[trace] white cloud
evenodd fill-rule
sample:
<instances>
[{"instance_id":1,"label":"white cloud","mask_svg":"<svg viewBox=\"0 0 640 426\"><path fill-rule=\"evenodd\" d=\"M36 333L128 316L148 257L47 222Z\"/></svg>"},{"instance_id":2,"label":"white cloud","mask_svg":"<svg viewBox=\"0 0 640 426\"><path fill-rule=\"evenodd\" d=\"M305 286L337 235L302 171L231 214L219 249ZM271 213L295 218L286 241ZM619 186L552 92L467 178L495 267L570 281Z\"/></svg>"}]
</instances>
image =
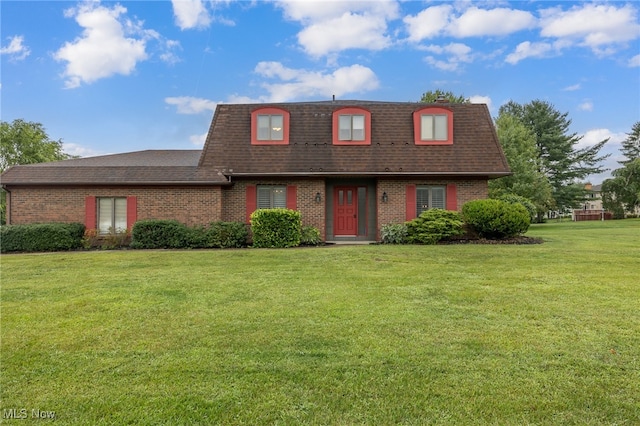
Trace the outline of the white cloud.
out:
<instances>
[{"instance_id":1,"label":"white cloud","mask_svg":"<svg viewBox=\"0 0 640 426\"><path fill-rule=\"evenodd\" d=\"M82 157L91 157L101 155L105 155L105 153L73 143L63 142L63 152L64 152L73 156Z\"/></svg>"},{"instance_id":2,"label":"white cloud","mask_svg":"<svg viewBox=\"0 0 640 426\"><path fill-rule=\"evenodd\" d=\"M636 55L629 60L628 62L628 66L631 67L640 67L640 54L638 55Z\"/></svg>"},{"instance_id":3,"label":"white cloud","mask_svg":"<svg viewBox=\"0 0 640 426\"><path fill-rule=\"evenodd\" d=\"M469 101L474 104L486 104L489 109L493 108L492 107L492 100L489 96L475 95L469 97Z\"/></svg>"},{"instance_id":4,"label":"white cloud","mask_svg":"<svg viewBox=\"0 0 640 426\"><path fill-rule=\"evenodd\" d=\"M145 50L147 40L158 36L156 32L143 30L139 23L120 17L126 13L126 8L118 4L110 8L102 6L97 3L83 3L77 8L66 10L66 16L75 18L78 24L84 28L82 36L77 38L72 42L66 42L54 55L55 60L68 62L64 72L66 88L74 88L79 86L83 83L88 83L117 74L128 75L134 71L138 62L146 60L148 56ZM130 35L137 35L142 38L127 37Z\"/></svg>"},{"instance_id":5,"label":"white cloud","mask_svg":"<svg viewBox=\"0 0 640 426\"><path fill-rule=\"evenodd\" d=\"M207 137L208 133L202 133L204 134L194 135L190 136L189 139L192 144L198 147L203 147Z\"/></svg>"},{"instance_id":6,"label":"white cloud","mask_svg":"<svg viewBox=\"0 0 640 426\"><path fill-rule=\"evenodd\" d=\"M615 4L601 4L588 3L575 6L566 11L556 8L550 8L541 11L541 36L560 39L583 46L591 48L594 52L600 55L607 55L617 51L617 47L625 44L640 37L640 25L637 21L638 11L630 4L619 6Z\"/></svg>"},{"instance_id":7,"label":"white cloud","mask_svg":"<svg viewBox=\"0 0 640 426\"><path fill-rule=\"evenodd\" d=\"M369 68L359 65L339 68L331 73L326 73L287 68L278 62L259 62L254 71L262 77L281 80L279 83L263 83L262 87L268 91L268 96L261 97L260 102L281 102L292 101L297 99L321 96L328 98L333 95L340 96L350 93L360 93L378 88L379 82L374 72ZM236 95L236 99L242 99Z\"/></svg>"},{"instance_id":8,"label":"white cloud","mask_svg":"<svg viewBox=\"0 0 640 426\"><path fill-rule=\"evenodd\" d=\"M441 34L448 25L449 25L453 8L449 5L438 5L426 9L414 16L408 16L403 19L409 34L409 41L418 42L424 39L429 39Z\"/></svg>"},{"instance_id":9,"label":"white cloud","mask_svg":"<svg viewBox=\"0 0 640 426\"><path fill-rule=\"evenodd\" d=\"M426 56L425 61L436 68L447 71L457 71L462 63L470 63L473 59L471 53L472 49L467 45L460 43L451 43L445 46L431 45L423 47L424 50L437 54L446 56L446 60L438 59L432 56Z\"/></svg>"},{"instance_id":10,"label":"white cloud","mask_svg":"<svg viewBox=\"0 0 640 426\"><path fill-rule=\"evenodd\" d=\"M211 22L211 17L202 0L172 0L173 9L176 23L180 29L203 28L207 27Z\"/></svg>"},{"instance_id":11,"label":"white cloud","mask_svg":"<svg viewBox=\"0 0 640 426\"><path fill-rule=\"evenodd\" d=\"M544 42L534 42L526 41L519 44L514 52L510 54L506 57L505 61L513 65L524 59L532 57L539 58L548 56L554 51L552 44Z\"/></svg>"},{"instance_id":12,"label":"white cloud","mask_svg":"<svg viewBox=\"0 0 640 426\"><path fill-rule=\"evenodd\" d=\"M9 55L9 59L12 61L19 61L25 59L30 53L30 49L24 45L24 36L14 36L12 37L8 37L9 43L7 46L0 48L0 55Z\"/></svg>"},{"instance_id":13,"label":"white cloud","mask_svg":"<svg viewBox=\"0 0 640 426\"><path fill-rule=\"evenodd\" d=\"M592 102L588 100L585 101L578 105L578 109L582 111L593 111L593 108L594 106Z\"/></svg>"},{"instance_id":14,"label":"white cloud","mask_svg":"<svg viewBox=\"0 0 640 426\"><path fill-rule=\"evenodd\" d=\"M458 38L492 36L503 36L534 27L536 23L535 17L530 12L505 8L483 9L474 6L468 8L458 16L452 5L439 5L426 8L416 15L405 17L403 21L409 34L408 41L419 42L423 40L440 36L452 36Z\"/></svg>"},{"instance_id":15,"label":"white cloud","mask_svg":"<svg viewBox=\"0 0 640 426\"><path fill-rule=\"evenodd\" d=\"M451 35L458 37L504 36L516 32L534 27L536 23L534 16L529 12L504 8L498 8L487 10L471 7L460 16L452 21L448 31Z\"/></svg>"},{"instance_id":16,"label":"white cloud","mask_svg":"<svg viewBox=\"0 0 640 426\"><path fill-rule=\"evenodd\" d=\"M381 50L391 45L391 38L387 34L387 22L398 17L398 5L396 1L347 2L341 1L306 1L286 0L275 3L283 10L287 19L301 23L304 27L298 34L298 43L307 54L316 57L327 55L349 49L358 48L372 50Z\"/></svg>"},{"instance_id":17,"label":"white cloud","mask_svg":"<svg viewBox=\"0 0 640 426\"><path fill-rule=\"evenodd\" d=\"M165 98L165 102L170 105L176 106L178 114L197 114L209 111L215 111L217 103L213 101L201 98L183 96L181 97L169 97Z\"/></svg>"},{"instance_id":18,"label":"white cloud","mask_svg":"<svg viewBox=\"0 0 640 426\"><path fill-rule=\"evenodd\" d=\"M579 84L573 84L575 85L568 86L562 89L564 91L575 91L581 89L581 84L577 83Z\"/></svg>"}]
</instances>

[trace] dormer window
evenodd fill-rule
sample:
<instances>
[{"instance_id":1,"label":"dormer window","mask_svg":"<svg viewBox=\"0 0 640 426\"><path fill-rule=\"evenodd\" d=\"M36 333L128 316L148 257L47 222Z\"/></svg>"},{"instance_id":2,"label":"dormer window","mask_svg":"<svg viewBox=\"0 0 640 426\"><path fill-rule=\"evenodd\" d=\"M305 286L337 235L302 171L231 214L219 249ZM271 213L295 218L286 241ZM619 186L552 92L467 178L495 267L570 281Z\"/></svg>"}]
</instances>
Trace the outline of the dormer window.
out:
<instances>
[{"instance_id":1,"label":"dormer window","mask_svg":"<svg viewBox=\"0 0 640 426\"><path fill-rule=\"evenodd\" d=\"M371 113L363 108L353 107L347 107L334 111L333 116L333 145L371 145Z\"/></svg>"},{"instance_id":2,"label":"dormer window","mask_svg":"<svg viewBox=\"0 0 640 426\"><path fill-rule=\"evenodd\" d=\"M251 117L251 145L280 145L289 143L289 112L280 108L269 107L265 108L260 108L252 112Z\"/></svg>"},{"instance_id":3,"label":"dormer window","mask_svg":"<svg viewBox=\"0 0 640 426\"><path fill-rule=\"evenodd\" d=\"M414 140L416 145L446 145L453 144L453 112L447 108L437 107L425 107L413 113L414 127Z\"/></svg>"}]
</instances>

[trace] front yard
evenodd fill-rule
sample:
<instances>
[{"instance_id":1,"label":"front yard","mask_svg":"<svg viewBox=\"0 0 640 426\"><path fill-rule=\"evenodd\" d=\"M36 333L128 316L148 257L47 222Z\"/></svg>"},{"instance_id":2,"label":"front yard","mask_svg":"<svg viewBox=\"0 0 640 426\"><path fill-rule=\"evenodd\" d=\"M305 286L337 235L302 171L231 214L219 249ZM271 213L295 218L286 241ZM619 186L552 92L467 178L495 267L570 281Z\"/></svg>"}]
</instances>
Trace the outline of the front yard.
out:
<instances>
[{"instance_id":1,"label":"front yard","mask_svg":"<svg viewBox=\"0 0 640 426\"><path fill-rule=\"evenodd\" d=\"M632 425L640 422L640 220L551 223L533 226L527 235L545 238L544 245L344 246L314 248L181 251L116 251L5 255L1 256L0 407L5 423L24 414L30 419L40 412L52 413L57 424L367 424Z\"/></svg>"}]
</instances>

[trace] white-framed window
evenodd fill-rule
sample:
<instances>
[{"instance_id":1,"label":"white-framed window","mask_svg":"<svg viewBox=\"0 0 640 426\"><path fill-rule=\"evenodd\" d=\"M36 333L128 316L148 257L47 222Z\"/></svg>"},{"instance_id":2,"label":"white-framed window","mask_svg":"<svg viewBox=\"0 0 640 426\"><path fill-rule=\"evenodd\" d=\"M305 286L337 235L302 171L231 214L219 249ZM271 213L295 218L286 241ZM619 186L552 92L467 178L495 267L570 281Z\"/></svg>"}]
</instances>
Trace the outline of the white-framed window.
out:
<instances>
[{"instance_id":1,"label":"white-framed window","mask_svg":"<svg viewBox=\"0 0 640 426\"><path fill-rule=\"evenodd\" d=\"M259 114L257 117L257 139L263 141L282 141L284 138L284 116L281 114Z\"/></svg>"},{"instance_id":2,"label":"white-framed window","mask_svg":"<svg viewBox=\"0 0 640 426\"><path fill-rule=\"evenodd\" d=\"M435 208L444 209L446 208L446 186L416 186L416 195L417 207L416 212L418 216L424 211Z\"/></svg>"},{"instance_id":3,"label":"white-framed window","mask_svg":"<svg viewBox=\"0 0 640 426\"><path fill-rule=\"evenodd\" d=\"M344 141L365 141L365 116L361 114L341 114L339 117L339 140Z\"/></svg>"},{"instance_id":4,"label":"white-framed window","mask_svg":"<svg viewBox=\"0 0 640 426\"><path fill-rule=\"evenodd\" d=\"M97 210L98 228L99 234L107 234L126 231L127 227L127 199L123 197L101 197L97 199Z\"/></svg>"},{"instance_id":5,"label":"white-framed window","mask_svg":"<svg viewBox=\"0 0 640 426\"><path fill-rule=\"evenodd\" d=\"M449 137L448 132L448 116L445 114L421 114L421 140L426 141L447 141Z\"/></svg>"},{"instance_id":6,"label":"white-framed window","mask_svg":"<svg viewBox=\"0 0 640 426\"><path fill-rule=\"evenodd\" d=\"M257 185L257 209L276 208L287 208L286 192L286 186L274 185Z\"/></svg>"}]
</instances>

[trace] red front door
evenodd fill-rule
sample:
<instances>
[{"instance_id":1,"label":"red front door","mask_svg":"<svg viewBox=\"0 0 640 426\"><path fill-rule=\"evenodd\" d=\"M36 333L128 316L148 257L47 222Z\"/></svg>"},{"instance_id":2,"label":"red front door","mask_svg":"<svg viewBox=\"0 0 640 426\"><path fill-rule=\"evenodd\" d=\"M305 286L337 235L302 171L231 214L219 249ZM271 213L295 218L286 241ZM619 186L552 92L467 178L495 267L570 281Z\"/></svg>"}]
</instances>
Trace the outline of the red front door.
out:
<instances>
[{"instance_id":1,"label":"red front door","mask_svg":"<svg viewBox=\"0 0 640 426\"><path fill-rule=\"evenodd\" d=\"M339 236L356 236L357 234L358 215L357 206L358 206L357 199L357 187L346 186L334 187L334 235Z\"/></svg>"}]
</instances>

